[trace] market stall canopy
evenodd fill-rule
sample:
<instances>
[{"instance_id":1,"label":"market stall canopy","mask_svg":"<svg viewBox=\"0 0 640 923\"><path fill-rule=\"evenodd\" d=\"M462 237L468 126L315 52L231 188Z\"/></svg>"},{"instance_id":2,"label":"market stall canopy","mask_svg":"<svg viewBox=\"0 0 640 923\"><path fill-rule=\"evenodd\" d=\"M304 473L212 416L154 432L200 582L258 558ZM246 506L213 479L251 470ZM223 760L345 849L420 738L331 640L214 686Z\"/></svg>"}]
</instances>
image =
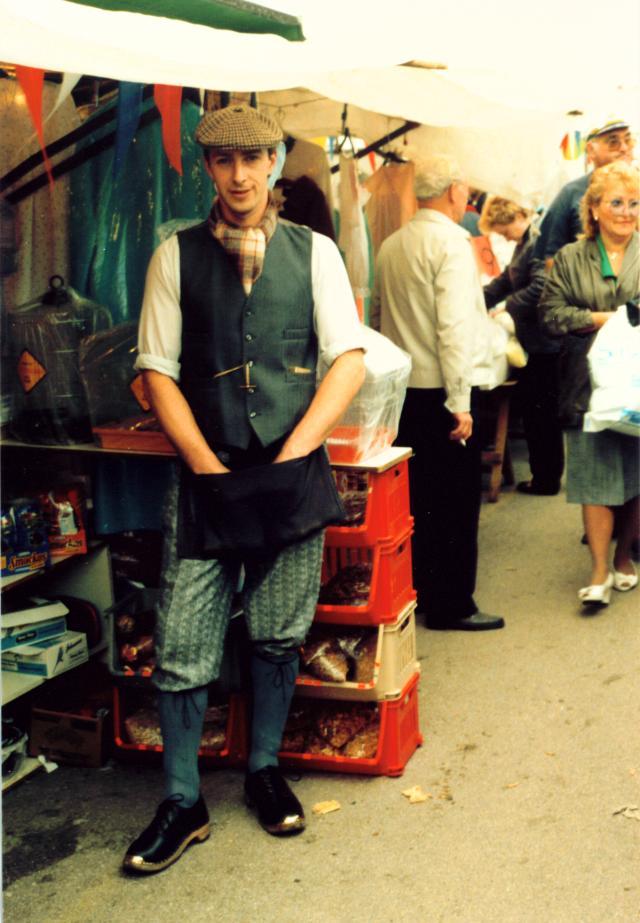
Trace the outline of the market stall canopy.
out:
<instances>
[{"instance_id":1,"label":"market stall canopy","mask_svg":"<svg viewBox=\"0 0 640 923\"><path fill-rule=\"evenodd\" d=\"M534 14L523 20L522 8L510 0L456 0L445 6L410 0L380 3L375 0L271 0L272 6L301 20L305 41L293 42L274 34L245 34L174 19L94 8L65 0L1 0L0 60L67 73L91 74L120 80L258 93L260 105L270 106L289 133L306 138L339 133L344 104L349 103L349 129L370 143L410 120L423 126L408 139L416 150L445 150L457 155L472 184L536 206L547 199L568 176L562 170L558 144L569 129L584 130L615 115L635 119L638 98L637 37L640 32L640 5L634 0L607 0L606 23L615 27L603 36L602 8L575 0L538 0ZM154 5L171 0L148 0Z\"/></svg>"}]
</instances>

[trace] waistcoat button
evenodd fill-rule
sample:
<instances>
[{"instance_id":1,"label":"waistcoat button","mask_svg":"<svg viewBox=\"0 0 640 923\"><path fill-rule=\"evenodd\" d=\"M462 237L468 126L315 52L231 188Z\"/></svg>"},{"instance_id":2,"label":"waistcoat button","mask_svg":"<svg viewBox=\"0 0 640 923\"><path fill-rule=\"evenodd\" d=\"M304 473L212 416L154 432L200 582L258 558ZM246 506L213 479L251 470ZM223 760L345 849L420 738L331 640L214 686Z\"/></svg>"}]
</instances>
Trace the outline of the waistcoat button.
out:
<instances>
[{"instance_id":1,"label":"waistcoat button","mask_svg":"<svg viewBox=\"0 0 640 923\"><path fill-rule=\"evenodd\" d=\"M245 340L249 342L253 340L253 338L252 334L248 333L245 336Z\"/></svg>"}]
</instances>

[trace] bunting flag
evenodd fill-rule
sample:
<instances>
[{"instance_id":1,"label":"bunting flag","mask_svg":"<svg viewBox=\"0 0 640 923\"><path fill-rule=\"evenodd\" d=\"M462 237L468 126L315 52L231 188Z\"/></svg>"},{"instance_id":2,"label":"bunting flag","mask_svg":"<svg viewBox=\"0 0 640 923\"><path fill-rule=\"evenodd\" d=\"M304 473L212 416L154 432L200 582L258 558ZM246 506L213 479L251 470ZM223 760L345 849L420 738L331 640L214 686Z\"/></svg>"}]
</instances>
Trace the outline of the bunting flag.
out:
<instances>
[{"instance_id":1,"label":"bunting flag","mask_svg":"<svg viewBox=\"0 0 640 923\"><path fill-rule=\"evenodd\" d=\"M584 154L585 148L585 142L580 131L568 132L564 137L560 146L565 160L575 160L579 158Z\"/></svg>"},{"instance_id":2,"label":"bunting flag","mask_svg":"<svg viewBox=\"0 0 640 923\"><path fill-rule=\"evenodd\" d=\"M154 88L154 101L161 115L162 123L162 136L163 146L171 166L182 176L181 147L181 113L182 87L156 84Z\"/></svg>"},{"instance_id":3,"label":"bunting flag","mask_svg":"<svg viewBox=\"0 0 640 923\"><path fill-rule=\"evenodd\" d=\"M114 179L118 175L128 149L135 135L138 126L141 113L143 84L122 81L119 86L115 150L114 154L113 171Z\"/></svg>"},{"instance_id":4,"label":"bunting flag","mask_svg":"<svg viewBox=\"0 0 640 923\"><path fill-rule=\"evenodd\" d=\"M42 99L44 79L44 70L20 65L15 66L16 77L25 95L27 103L34 125L42 153L44 164L49 180L50 187L53 188L54 182L51 165L45 146L42 119Z\"/></svg>"},{"instance_id":5,"label":"bunting flag","mask_svg":"<svg viewBox=\"0 0 640 923\"><path fill-rule=\"evenodd\" d=\"M63 76L59 92L54 105L46 117L45 124L69 96L81 78L82 74L66 73Z\"/></svg>"}]
</instances>

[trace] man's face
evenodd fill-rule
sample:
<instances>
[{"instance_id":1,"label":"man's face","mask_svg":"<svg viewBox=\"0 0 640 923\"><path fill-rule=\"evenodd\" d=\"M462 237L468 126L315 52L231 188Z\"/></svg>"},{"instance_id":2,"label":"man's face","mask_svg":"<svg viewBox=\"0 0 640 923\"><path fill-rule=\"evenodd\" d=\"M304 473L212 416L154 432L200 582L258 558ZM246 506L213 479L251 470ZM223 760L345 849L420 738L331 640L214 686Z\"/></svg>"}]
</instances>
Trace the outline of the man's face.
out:
<instances>
[{"instance_id":1,"label":"man's face","mask_svg":"<svg viewBox=\"0 0 640 923\"><path fill-rule=\"evenodd\" d=\"M633 158L634 144L634 137L628 128L611 131L588 142L587 149L589 157L595 168L599 168L617 160L621 160L631 163Z\"/></svg>"},{"instance_id":2,"label":"man's face","mask_svg":"<svg viewBox=\"0 0 640 923\"><path fill-rule=\"evenodd\" d=\"M220 151L213 149L208 151L205 159L206 169L215 184L220 200L222 213L226 219L239 226L253 226L259 224L264 214L268 199L268 178L275 165L276 157L275 153L269 154L266 150L252 151L235 150L231 151Z\"/></svg>"}]
</instances>

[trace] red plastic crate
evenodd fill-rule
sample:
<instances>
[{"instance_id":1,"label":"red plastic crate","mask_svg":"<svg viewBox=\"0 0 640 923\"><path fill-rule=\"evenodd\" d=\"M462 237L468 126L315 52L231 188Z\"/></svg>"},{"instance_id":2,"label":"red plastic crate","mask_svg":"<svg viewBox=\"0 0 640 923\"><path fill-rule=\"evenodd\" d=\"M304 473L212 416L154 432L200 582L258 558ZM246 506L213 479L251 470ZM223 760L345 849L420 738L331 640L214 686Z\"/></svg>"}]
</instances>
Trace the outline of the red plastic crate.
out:
<instances>
[{"instance_id":1,"label":"red plastic crate","mask_svg":"<svg viewBox=\"0 0 640 923\"><path fill-rule=\"evenodd\" d=\"M245 766L248 758L248 713L246 697L239 693L232 693L229 698L229 710L227 724L225 745L221 750L205 748L199 749L199 756L204 765L214 765ZM142 758L158 758L163 751L162 745L140 744L129 740L124 720L134 709L137 698L140 702L140 688L113 686L113 717L115 751L130 756L138 755Z\"/></svg>"},{"instance_id":2,"label":"red plastic crate","mask_svg":"<svg viewBox=\"0 0 640 923\"><path fill-rule=\"evenodd\" d=\"M315 619L320 622L359 625L376 625L395 621L404 608L417 598L412 583L411 527L406 532L394 541L378 543L374 546L349 547L339 546L325 546L321 579L323 585L343 568L363 563L371 566L369 594L364 605L317 603Z\"/></svg>"},{"instance_id":3,"label":"red plastic crate","mask_svg":"<svg viewBox=\"0 0 640 923\"><path fill-rule=\"evenodd\" d=\"M383 471L363 471L356 468L333 467L333 471L339 491L344 483L355 477L368 480L366 508L364 520L356 525L331 526L326 529L326 544L332 546L360 546L392 541L413 527L413 518L410 514L410 505L408 460L405 459Z\"/></svg>"},{"instance_id":4,"label":"red plastic crate","mask_svg":"<svg viewBox=\"0 0 640 923\"><path fill-rule=\"evenodd\" d=\"M374 757L370 759L346 758L346 757L282 751L279 755L280 765L286 768L301 770L373 775L399 776L403 774L406 764L423 740L419 725L418 700L419 674L415 673L411 678L397 699L390 699L379 702L375 706L379 711L380 724L377 750Z\"/></svg>"}]
</instances>

